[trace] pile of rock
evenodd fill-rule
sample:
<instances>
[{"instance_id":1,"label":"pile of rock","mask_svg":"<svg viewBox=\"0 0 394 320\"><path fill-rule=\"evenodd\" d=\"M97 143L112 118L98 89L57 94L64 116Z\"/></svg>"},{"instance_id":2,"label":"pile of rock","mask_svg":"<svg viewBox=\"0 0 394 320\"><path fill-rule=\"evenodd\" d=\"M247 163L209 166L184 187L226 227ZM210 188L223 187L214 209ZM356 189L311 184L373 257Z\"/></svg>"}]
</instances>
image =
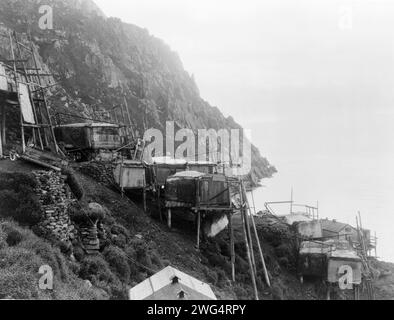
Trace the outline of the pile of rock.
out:
<instances>
[{"instance_id":1,"label":"pile of rock","mask_svg":"<svg viewBox=\"0 0 394 320\"><path fill-rule=\"evenodd\" d=\"M93 224L93 225L86 227L84 227L80 228L80 233L82 241L84 248L88 254L94 254L98 252L100 248L100 242L98 238L98 233L97 224Z\"/></svg>"},{"instance_id":2,"label":"pile of rock","mask_svg":"<svg viewBox=\"0 0 394 320\"><path fill-rule=\"evenodd\" d=\"M105 215L105 210L100 204L96 203L89 203L88 208L91 215L90 222L79 228L79 232L82 244L85 250L89 254L93 254L97 253L100 249L100 240L106 240L107 235L101 220Z\"/></svg>"},{"instance_id":3,"label":"pile of rock","mask_svg":"<svg viewBox=\"0 0 394 320\"><path fill-rule=\"evenodd\" d=\"M63 242L69 242L75 238L76 232L68 214L68 207L75 201L69 188L65 181L67 177L58 172L52 171L34 171L33 174L35 175L37 182L36 192L39 197L39 200L43 209L43 218L39 226L51 234L57 239Z\"/></svg>"},{"instance_id":4,"label":"pile of rock","mask_svg":"<svg viewBox=\"0 0 394 320\"><path fill-rule=\"evenodd\" d=\"M113 173L114 172L114 168L113 164L109 163L94 161L90 161L92 162L81 164L79 165L78 170L82 173L90 177L96 181L108 186L112 186L115 185L115 181Z\"/></svg>"}]
</instances>

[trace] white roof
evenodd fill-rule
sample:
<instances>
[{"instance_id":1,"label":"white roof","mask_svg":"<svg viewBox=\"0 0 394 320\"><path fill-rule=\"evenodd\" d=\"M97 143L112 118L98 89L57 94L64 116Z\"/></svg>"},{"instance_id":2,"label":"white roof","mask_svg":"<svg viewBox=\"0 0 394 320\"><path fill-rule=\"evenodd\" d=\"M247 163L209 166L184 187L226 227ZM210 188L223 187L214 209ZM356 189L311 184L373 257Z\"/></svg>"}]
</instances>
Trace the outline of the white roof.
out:
<instances>
[{"instance_id":1,"label":"white roof","mask_svg":"<svg viewBox=\"0 0 394 320\"><path fill-rule=\"evenodd\" d=\"M153 163L156 164L161 164L178 165L185 165L187 164L186 160L182 159L176 159L166 156L168 157L156 157L152 158Z\"/></svg>"},{"instance_id":2,"label":"white roof","mask_svg":"<svg viewBox=\"0 0 394 320\"><path fill-rule=\"evenodd\" d=\"M72 124L61 125L57 126L60 128L69 127L79 128L84 127L119 127L119 126L115 124L105 123L74 123Z\"/></svg>"},{"instance_id":3,"label":"white roof","mask_svg":"<svg viewBox=\"0 0 394 320\"><path fill-rule=\"evenodd\" d=\"M133 288L129 292L129 296L130 300L143 300L147 298L156 292L171 284L172 280L175 276L179 279L179 283L196 291L214 300L218 300L217 299L210 286L203 282L174 268L169 266L144 281Z\"/></svg>"},{"instance_id":4,"label":"white roof","mask_svg":"<svg viewBox=\"0 0 394 320\"><path fill-rule=\"evenodd\" d=\"M205 165L212 166L216 166L217 164L213 162L205 161L188 161L188 164L191 165L196 165L207 166Z\"/></svg>"},{"instance_id":5,"label":"white roof","mask_svg":"<svg viewBox=\"0 0 394 320\"><path fill-rule=\"evenodd\" d=\"M327 240L329 241L319 242L306 241L302 242L300 250L300 254L326 254L330 258L339 258L356 260L360 260L360 258L355 251L346 240L342 241L338 240Z\"/></svg>"},{"instance_id":6,"label":"white roof","mask_svg":"<svg viewBox=\"0 0 394 320\"><path fill-rule=\"evenodd\" d=\"M197 178L205 176L207 174L203 173L194 171L182 171L184 172L179 172L174 175L173 177L186 177Z\"/></svg>"}]
</instances>

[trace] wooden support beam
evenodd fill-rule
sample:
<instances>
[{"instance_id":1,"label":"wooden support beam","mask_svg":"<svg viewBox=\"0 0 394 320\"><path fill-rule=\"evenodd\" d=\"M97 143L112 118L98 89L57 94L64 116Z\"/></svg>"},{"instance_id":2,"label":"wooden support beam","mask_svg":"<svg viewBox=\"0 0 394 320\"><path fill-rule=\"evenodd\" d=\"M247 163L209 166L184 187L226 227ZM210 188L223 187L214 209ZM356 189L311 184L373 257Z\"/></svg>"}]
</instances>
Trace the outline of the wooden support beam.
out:
<instances>
[{"instance_id":1,"label":"wooden support beam","mask_svg":"<svg viewBox=\"0 0 394 320\"><path fill-rule=\"evenodd\" d=\"M199 250L200 246L200 238L201 222L201 212L199 211L197 211L197 250Z\"/></svg>"},{"instance_id":2,"label":"wooden support beam","mask_svg":"<svg viewBox=\"0 0 394 320\"><path fill-rule=\"evenodd\" d=\"M0 160L3 156L3 146L2 139L3 141L2 128L2 123L0 120ZM4 113L4 109L2 106L3 111Z\"/></svg>"},{"instance_id":3,"label":"wooden support beam","mask_svg":"<svg viewBox=\"0 0 394 320\"><path fill-rule=\"evenodd\" d=\"M146 188L144 185L143 192L143 203L144 211L146 214L147 210L147 193Z\"/></svg>"},{"instance_id":4,"label":"wooden support beam","mask_svg":"<svg viewBox=\"0 0 394 320\"><path fill-rule=\"evenodd\" d=\"M130 113L128 106L127 100L125 95L124 98L125 107L128 119L130 132L132 136L132 139L135 139L136 137L136 136L133 129L132 124Z\"/></svg>"},{"instance_id":5,"label":"wooden support beam","mask_svg":"<svg viewBox=\"0 0 394 320\"><path fill-rule=\"evenodd\" d=\"M326 300L331 300L331 285L329 282L327 285L326 298Z\"/></svg>"},{"instance_id":6,"label":"wooden support beam","mask_svg":"<svg viewBox=\"0 0 394 320\"><path fill-rule=\"evenodd\" d=\"M4 104L2 104L1 106L1 110L0 129L0 158L3 157L3 148L6 144L6 113L6 109Z\"/></svg>"},{"instance_id":7,"label":"wooden support beam","mask_svg":"<svg viewBox=\"0 0 394 320\"><path fill-rule=\"evenodd\" d=\"M230 248L230 255L232 270L232 281L234 282L236 281L235 274L235 246L234 237L233 222L232 220L233 214L229 213L231 214L228 214L229 226Z\"/></svg>"},{"instance_id":8,"label":"wooden support beam","mask_svg":"<svg viewBox=\"0 0 394 320\"><path fill-rule=\"evenodd\" d=\"M253 215L251 213L249 205L247 198L246 199L248 208L249 206L249 211L252 223L252 225L254 233L258 247L259 252L261 261L263 268L266 284L269 286L267 287L271 287L271 285L267 268L266 267L265 261L262 249L255 222ZM243 190L246 198L246 191L244 186L243 185Z\"/></svg>"},{"instance_id":9,"label":"wooden support beam","mask_svg":"<svg viewBox=\"0 0 394 320\"><path fill-rule=\"evenodd\" d=\"M255 300L259 300L255 275L255 274L252 262L250 246L249 245L249 241L246 228L246 216L245 211L243 205L243 198L242 193L240 194L242 207L241 208L241 214L243 230L245 245L246 245L247 257L249 265L249 269L254 290L255 298Z\"/></svg>"},{"instance_id":10,"label":"wooden support beam","mask_svg":"<svg viewBox=\"0 0 394 320\"><path fill-rule=\"evenodd\" d=\"M250 219L248 212L249 212L249 206L246 192L244 192L244 185L241 179L240 182L240 191L242 200L241 204L245 213L245 220L247 235L251 252L251 258L254 271L254 272L257 276L257 270L254 253L254 248L252 239L250 223L249 219Z\"/></svg>"},{"instance_id":11,"label":"wooden support beam","mask_svg":"<svg viewBox=\"0 0 394 320\"><path fill-rule=\"evenodd\" d=\"M160 221L163 222L163 218L161 204L161 190L160 185L159 187L156 183L157 196L158 206Z\"/></svg>"},{"instance_id":12,"label":"wooden support beam","mask_svg":"<svg viewBox=\"0 0 394 320\"><path fill-rule=\"evenodd\" d=\"M172 218L171 214L172 216L171 208L168 208L167 221L169 229L173 228L172 227Z\"/></svg>"},{"instance_id":13,"label":"wooden support beam","mask_svg":"<svg viewBox=\"0 0 394 320\"><path fill-rule=\"evenodd\" d=\"M58 172L61 172L61 169L57 167L53 166L41 161L25 156L21 156L20 158L24 160L41 166L46 168L51 169Z\"/></svg>"}]
</instances>

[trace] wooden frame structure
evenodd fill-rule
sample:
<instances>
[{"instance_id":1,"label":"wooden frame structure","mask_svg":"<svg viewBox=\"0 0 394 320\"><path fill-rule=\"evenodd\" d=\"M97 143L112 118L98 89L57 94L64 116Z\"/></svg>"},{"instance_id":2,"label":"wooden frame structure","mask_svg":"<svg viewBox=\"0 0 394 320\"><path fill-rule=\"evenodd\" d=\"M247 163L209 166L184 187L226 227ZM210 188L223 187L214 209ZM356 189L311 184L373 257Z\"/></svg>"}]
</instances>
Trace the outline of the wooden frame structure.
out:
<instances>
[{"instance_id":1,"label":"wooden frame structure","mask_svg":"<svg viewBox=\"0 0 394 320\"><path fill-rule=\"evenodd\" d=\"M250 274L254 290L255 299L259 300L256 280L258 272L254 248L257 244L258 257L260 260L264 275L265 281L269 288L271 284L262 248L258 234L256 225L252 211L248 201L246 189L242 180L238 178L234 178L226 177L227 189L228 195L230 200L228 206L211 206L201 202L201 196L198 191L196 193L195 205L191 206L187 206L166 204L167 210L167 219L168 227L172 229L172 208L177 208L188 209L192 211L196 217L197 249L200 247L201 223L202 217L210 212L221 212L227 216L229 222L228 226L228 230L230 241L230 258L232 269L232 280L236 282L235 258L234 221L233 222L234 215L238 213L241 217L244 240L246 248ZM231 200L231 189L235 190L239 195L241 205L239 209L235 208ZM196 178L199 184L204 178ZM198 186L195 190L200 190Z\"/></svg>"},{"instance_id":2,"label":"wooden frame structure","mask_svg":"<svg viewBox=\"0 0 394 320\"><path fill-rule=\"evenodd\" d=\"M20 118L19 122L21 135L22 153L26 152L27 146L26 137L27 131L31 132L31 137L34 147L41 149L42 151L47 148L56 153L60 152L56 139L49 110L45 92L48 88L43 86L42 77L53 76L48 74L42 73L42 69L39 68L33 44L31 43L30 47L22 43L18 38L16 32L9 31L8 34L0 34L0 36L8 39L10 48L10 58L2 61L5 68L10 75L6 77L10 88L9 93L16 93L16 98L15 105L18 105L20 109ZM3 148L6 144L6 135L7 115L6 105L2 106L0 145L0 155L3 156ZM27 103L31 109L31 121L26 121L23 114L23 103ZM23 89L27 96L22 95Z\"/></svg>"}]
</instances>

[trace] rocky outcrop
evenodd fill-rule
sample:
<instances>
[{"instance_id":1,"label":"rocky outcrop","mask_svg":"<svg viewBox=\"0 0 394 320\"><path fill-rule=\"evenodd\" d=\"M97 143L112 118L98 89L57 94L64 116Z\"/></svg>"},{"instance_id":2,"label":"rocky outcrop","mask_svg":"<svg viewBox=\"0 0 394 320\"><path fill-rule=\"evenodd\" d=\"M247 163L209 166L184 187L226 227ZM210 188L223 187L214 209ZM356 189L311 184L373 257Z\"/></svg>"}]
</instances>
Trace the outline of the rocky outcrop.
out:
<instances>
[{"instance_id":1,"label":"rocky outcrop","mask_svg":"<svg viewBox=\"0 0 394 320\"><path fill-rule=\"evenodd\" d=\"M28 28L32 36L39 61L44 70L52 73L56 77L47 79L46 83L58 82L61 86L53 87L50 93L51 112L54 115L60 112L97 119L103 112L112 110L126 98L134 127L142 135L146 129L153 128L164 130L167 121L175 121L176 128L207 129L237 129L241 127L230 117L225 118L218 108L212 106L201 98L198 88L192 76L185 71L179 56L162 41L150 35L147 30L131 24L127 24L115 18L105 18L94 5L76 0L63 1L57 0L47 1L54 9L54 30L41 30L37 22L40 17L38 10L40 0L3 0L0 5L0 19L7 28L18 31L21 41L27 41L26 32ZM264 177L271 177L276 171L254 146L252 152L252 167L251 180L257 181ZM59 115L55 118L62 122L74 122L79 120L68 116ZM6 47L4 43L0 43L0 55ZM102 116L101 120L109 120L109 117Z\"/></svg>"}]
</instances>

